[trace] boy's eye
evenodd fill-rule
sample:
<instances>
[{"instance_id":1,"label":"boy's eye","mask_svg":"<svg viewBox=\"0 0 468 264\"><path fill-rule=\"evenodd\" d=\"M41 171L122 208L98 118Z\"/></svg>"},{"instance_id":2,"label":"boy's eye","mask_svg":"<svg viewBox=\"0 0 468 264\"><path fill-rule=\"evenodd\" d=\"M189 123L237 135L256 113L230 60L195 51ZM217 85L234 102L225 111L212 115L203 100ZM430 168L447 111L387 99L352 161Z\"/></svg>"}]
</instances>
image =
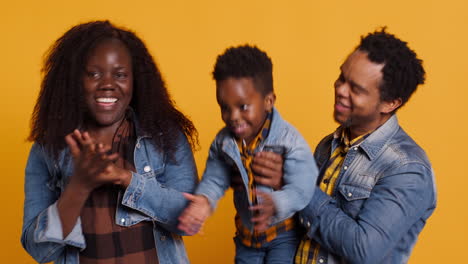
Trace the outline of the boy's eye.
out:
<instances>
[{"instance_id":1,"label":"boy's eye","mask_svg":"<svg viewBox=\"0 0 468 264\"><path fill-rule=\"evenodd\" d=\"M242 104L240 107L241 110L244 111L248 109L248 105L246 104Z\"/></svg>"}]
</instances>

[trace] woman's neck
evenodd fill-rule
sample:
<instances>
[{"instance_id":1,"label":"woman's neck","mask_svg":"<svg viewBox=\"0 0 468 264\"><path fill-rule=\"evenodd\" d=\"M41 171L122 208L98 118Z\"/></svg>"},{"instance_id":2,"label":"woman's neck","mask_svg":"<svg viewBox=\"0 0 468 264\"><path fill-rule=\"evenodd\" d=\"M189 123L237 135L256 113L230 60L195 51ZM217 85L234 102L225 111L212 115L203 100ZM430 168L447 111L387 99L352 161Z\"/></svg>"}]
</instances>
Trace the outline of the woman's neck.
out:
<instances>
[{"instance_id":1,"label":"woman's neck","mask_svg":"<svg viewBox=\"0 0 468 264\"><path fill-rule=\"evenodd\" d=\"M117 130L121 123L121 121L109 126L98 126L91 124L92 125L87 125L85 129L96 142L97 143L101 143L107 146L111 146L113 141L113 138Z\"/></svg>"}]
</instances>

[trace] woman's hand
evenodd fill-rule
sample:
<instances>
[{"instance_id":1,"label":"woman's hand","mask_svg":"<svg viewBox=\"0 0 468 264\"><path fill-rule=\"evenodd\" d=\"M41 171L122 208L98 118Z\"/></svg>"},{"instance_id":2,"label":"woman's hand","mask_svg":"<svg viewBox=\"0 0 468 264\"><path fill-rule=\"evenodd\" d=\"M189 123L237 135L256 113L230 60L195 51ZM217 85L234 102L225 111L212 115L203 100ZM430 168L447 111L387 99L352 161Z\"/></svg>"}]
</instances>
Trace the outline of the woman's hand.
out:
<instances>
[{"instance_id":1,"label":"woman's hand","mask_svg":"<svg viewBox=\"0 0 468 264\"><path fill-rule=\"evenodd\" d=\"M74 173L70 180L70 184L79 186L81 190L89 193L90 192L103 184L109 183L120 184L126 186L129 182L128 178L132 179L128 175L130 172L116 166L114 163L119 157L117 153L111 154L107 154L111 147L96 142L91 137L88 132L82 132L75 130L64 138L69 147L74 161Z\"/></svg>"}]
</instances>

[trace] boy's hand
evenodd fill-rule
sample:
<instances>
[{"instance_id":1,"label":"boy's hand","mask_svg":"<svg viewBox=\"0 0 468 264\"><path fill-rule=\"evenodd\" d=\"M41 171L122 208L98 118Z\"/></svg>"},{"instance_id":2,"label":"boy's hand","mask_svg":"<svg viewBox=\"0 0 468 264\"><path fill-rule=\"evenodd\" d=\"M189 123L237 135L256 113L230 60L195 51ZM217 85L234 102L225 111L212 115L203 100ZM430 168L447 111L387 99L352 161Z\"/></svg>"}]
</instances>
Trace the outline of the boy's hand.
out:
<instances>
[{"instance_id":1,"label":"boy's hand","mask_svg":"<svg viewBox=\"0 0 468 264\"><path fill-rule=\"evenodd\" d=\"M178 229L184 232L189 235L193 235L197 234L200 230L204 223L211 213L211 206L209 202L205 196L201 195L194 195L187 193L183 193L184 197L190 201L189 205L182 213L179 217L179 222Z\"/></svg>"},{"instance_id":2,"label":"boy's hand","mask_svg":"<svg viewBox=\"0 0 468 264\"><path fill-rule=\"evenodd\" d=\"M257 205L250 207L251 211L255 212L254 216L251 220L254 225L255 231L262 232L268 228L271 223L271 219L276 212L275 206L271 194L259 191L257 191L256 194L258 199L261 203Z\"/></svg>"},{"instance_id":3,"label":"boy's hand","mask_svg":"<svg viewBox=\"0 0 468 264\"><path fill-rule=\"evenodd\" d=\"M264 151L256 154L253 160L251 167L255 174L255 182L262 185L272 187L275 191L281 189L283 185L283 157L279 154L269 151Z\"/></svg>"}]
</instances>

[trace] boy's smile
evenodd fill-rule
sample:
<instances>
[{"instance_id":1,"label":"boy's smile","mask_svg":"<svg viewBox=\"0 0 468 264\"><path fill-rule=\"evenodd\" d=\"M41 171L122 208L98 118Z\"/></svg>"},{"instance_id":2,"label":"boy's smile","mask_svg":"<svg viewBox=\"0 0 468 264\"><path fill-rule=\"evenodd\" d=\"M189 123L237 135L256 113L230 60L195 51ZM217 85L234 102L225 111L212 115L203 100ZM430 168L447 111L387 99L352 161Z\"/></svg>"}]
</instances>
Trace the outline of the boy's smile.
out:
<instances>
[{"instance_id":1,"label":"boy's smile","mask_svg":"<svg viewBox=\"0 0 468 264\"><path fill-rule=\"evenodd\" d=\"M273 93L270 93L264 96L256 89L252 78L236 78L230 77L230 78L217 82L217 100L221 110L222 118L226 125L237 139L243 139L248 144L254 139L262 127L266 118L268 112L272 110L275 98Z\"/></svg>"}]
</instances>

